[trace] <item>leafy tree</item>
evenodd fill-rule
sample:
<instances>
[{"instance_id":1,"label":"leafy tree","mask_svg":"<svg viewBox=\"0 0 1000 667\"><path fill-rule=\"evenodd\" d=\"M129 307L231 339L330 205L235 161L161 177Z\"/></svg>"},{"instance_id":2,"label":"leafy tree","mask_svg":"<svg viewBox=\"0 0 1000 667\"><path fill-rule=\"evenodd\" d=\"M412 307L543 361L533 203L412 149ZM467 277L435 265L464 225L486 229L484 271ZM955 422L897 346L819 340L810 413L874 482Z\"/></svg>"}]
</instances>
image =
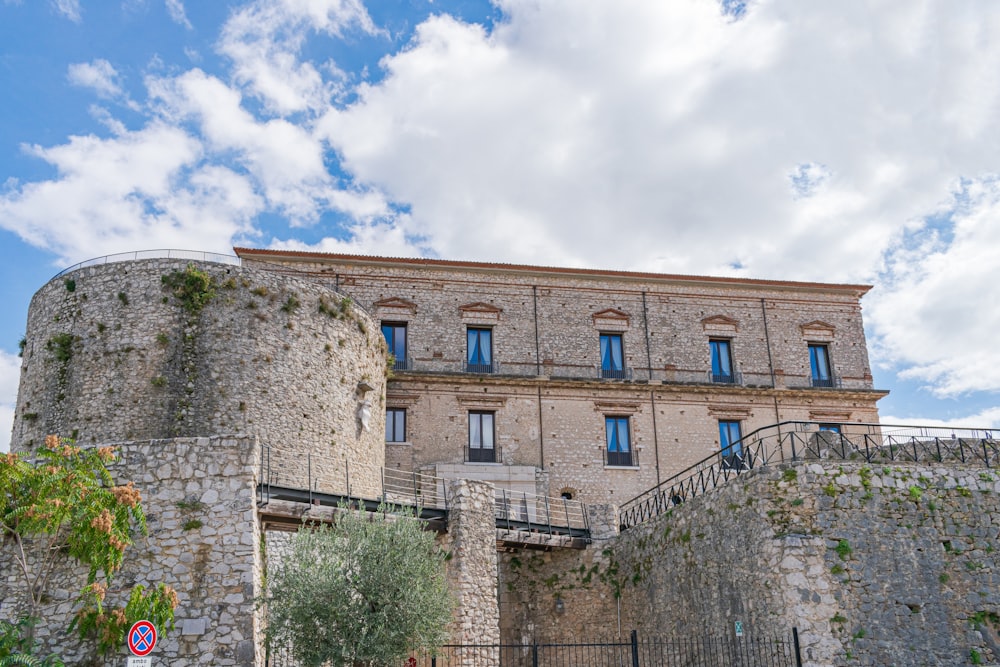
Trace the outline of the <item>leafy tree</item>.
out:
<instances>
[{"instance_id":1,"label":"leafy tree","mask_svg":"<svg viewBox=\"0 0 1000 667\"><path fill-rule=\"evenodd\" d=\"M0 456L0 549L13 557L3 557L15 569L27 610L22 618L0 624L0 664L51 664L29 658L35 648L34 627L50 610L50 587L53 577L79 564L88 568L86 583L77 600L78 610L68 629L79 631L81 638L95 637L100 654L123 645L125 632L132 622L145 618L156 624L160 633L171 629L178 595L163 583L148 592L140 585L132 590L126 605L120 608L105 606L104 601L111 588L114 573L120 568L135 533L145 534L146 528L140 493L133 484L115 485L107 466L116 458L112 447L82 449L69 440L50 435L32 459L13 453Z\"/></svg>"},{"instance_id":2,"label":"leafy tree","mask_svg":"<svg viewBox=\"0 0 1000 667\"><path fill-rule=\"evenodd\" d=\"M290 645L293 654L303 665L316 666L326 663L376 667L398 664L410 651L434 648L444 643L452 606L444 575L445 553L436 545L433 534L423 530L413 515L394 508L381 507L375 515L342 507L335 525L308 525L296 534L291 552L271 574L267 599L270 642Z\"/></svg>"}]
</instances>

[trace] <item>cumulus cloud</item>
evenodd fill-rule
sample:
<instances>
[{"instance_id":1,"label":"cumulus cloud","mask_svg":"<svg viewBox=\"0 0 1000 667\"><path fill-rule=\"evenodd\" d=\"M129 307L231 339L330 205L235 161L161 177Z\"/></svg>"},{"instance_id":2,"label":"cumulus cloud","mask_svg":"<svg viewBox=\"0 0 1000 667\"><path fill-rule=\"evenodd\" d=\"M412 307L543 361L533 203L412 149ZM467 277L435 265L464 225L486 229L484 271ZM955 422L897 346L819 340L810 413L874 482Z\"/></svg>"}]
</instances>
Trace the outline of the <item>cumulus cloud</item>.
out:
<instances>
[{"instance_id":1,"label":"cumulus cloud","mask_svg":"<svg viewBox=\"0 0 1000 667\"><path fill-rule=\"evenodd\" d=\"M360 0L257 0L235 11L224 26L218 49L232 60L234 78L262 100L272 112L284 115L297 112L324 108L339 89L338 82L323 79L322 68L317 68L313 63L300 60L299 55L305 40L312 31L330 36L341 36L350 27L373 35L378 31ZM331 62L326 69L335 73L340 72Z\"/></svg>"},{"instance_id":2,"label":"cumulus cloud","mask_svg":"<svg viewBox=\"0 0 1000 667\"><path fill-rule=\"evenodd\" d=\"M165 0L168 13L171 18L174 22L187 28L192 30L192 25L187 17L184 5L182 0Z\"/></svg>"},{"instance_id":3,"label":"cumulus cloud","mask_svg":"<svg viewBox=\"0 0 1000 667\"><path fill-rule=\"evenodd\" d=\"M0 350L0 452L9 451L10 441L12 433L14 411L20 375L21 360L16 356Z\"/></svg>"},{"instance_id":4,"label":"cumulus cloud","mask_svg":"<svg viewBox=\"0 0 1000 667\"><path fill-rule=\"evenodd\" d=\"M192 245L216 252L226 251L232 238L250 229L250 219L261 210L261 202L245 176L226 168L200 164L201 143L178 128L155 122L141 130L103 139L93 136L71 137L68 144L47 148L37 146L25 147L28 152L58 169L58 179L23 184L7 182L7 190L0 198L0 224L33 245L57 252L66 264L100 255L143 248L186 248Z\"/></svg>"},{"instance_id":5,"label":"cumulus cloud","mask_svg":"<svg viewBox=\"0 0 1000 667\"><path fill-rule=\"evenodd\" d=\"M499 3L508 20L491 31L441 15L422 23L410 47L383 60L387 76L376 85L359 87L357 104L330 110L318 124L355 178L409 204L416 230L444 257L508 258L531 262L829 280L868 280L875 276L885 250L906 224L933 210L957 172L975 173L988 166L997 147L995 118L977 117L981 130L948 120L954 97L940 95L943 86L964 100L959 109L994 105L997 95L991 86L969 87L942 73L985 66L962 39L942 39L941 32L962 36L974 27L972 14L937 15L912 8L871 9L860 3L823 7L800 3L764 3L741 8L737 19L710 2L593 2L586 11L570 0L541 3L509 0ZM1000 64L989 52L990 68Z\"/></svg>"},{"instance_id":6,"label":"cumulus cloud","mask_svg":"<svg viewBox=\"0 0 1000 667\"><path fill-rule=\"evenodd\" d=\"M52 6L57 12L66 18L76 23L80 23L82 19L81 10L79 0L52 0Z\"/></svg>"},{"instance_id":7,"label":"cumulus cloud","mask_svg":"<svg viewBox=\"0 0 1000 667\"><path fill-rule=\"evenodd\" d=\"M922 381L938 396L954 396L973 391L1000 391L1000 354L995 347L996 333L1000 328L1000 312L996 307L996 284L995 265L1000 243L1000 176L990 176L957 183L952 201L943 203L937 217L938 225L918 229L907 237L904 244L890 253L887 271L869 300L870 312L868 320L875 333L873 342L878 358L886 365L903 369L900 375Z\"/></svg>"},{"instance_id":8,"label":"cumulus cloud","mask_svg":"<svg viewBox=\"0 0 1000 667\"><path fill-rule=\"evenodd\" d=\"M93 89L102 97L117 97L123 92L117 81L118 73L108 60L98 59L90 63L76 63L68 66L68 79L72 84Z\"/></svg>"},{"instance_id":9,"label":"cumulus cloud","mask_svg":"<svg viewBox=\"0 0 1000 667\"><path fill-rule=\"evenodd\" d=\"M323 56L325 43L384 35L359 0L255 0L232 10L215 47L230 66L223 72L161 68L146 80L145 127L131 129L102 108L95 111L111 136L72 137L62 146L26 148L59 172L51 181L8 184L0 194L0 225L68 259L158 244L224 251L232 239L269 239L272 247L506 261L559 265L879 284L865 302L876 364L921 381L941 396L1000 387L1000 348L989 338L1000 322L986 305L996 298L986 267L1000 248L1000 234L988 224L1000 211L996 173L1000 171L1000 7L989 3L824 3L681 0L662 4L636 0L495 0L500 22L486 28L437 13L420 23L406 47L386 54L373 84ZM121 94L121 79L108 62L99 60L72 66L69 79L110 98ZM164 0L175 21L187 20L181 0ZM259 215L288 222L262 233ZM316 225L309 244L293 228Z\"/></svg>"}]
</instances>

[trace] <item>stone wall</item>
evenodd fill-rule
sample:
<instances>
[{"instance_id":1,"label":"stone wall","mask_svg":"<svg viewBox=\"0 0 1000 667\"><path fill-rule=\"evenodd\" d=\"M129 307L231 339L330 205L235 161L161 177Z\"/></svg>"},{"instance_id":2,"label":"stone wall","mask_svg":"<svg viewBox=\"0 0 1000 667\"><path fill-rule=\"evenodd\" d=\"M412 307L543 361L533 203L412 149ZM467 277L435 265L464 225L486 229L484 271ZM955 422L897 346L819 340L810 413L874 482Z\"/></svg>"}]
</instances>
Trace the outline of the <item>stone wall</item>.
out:
<instances>
[{"instance_id":1,"label":"stone wall","mask_svg":"<svg viewBox=\"0 0 1000 667\"><path fill-rule=\"evenodd\" d=\"M396 372L387 388L387 407L406 410L406 440L386 445L389 466L406 470L426 470L438 463L461 464L467 455L470 410L494 412L498 464L538 468L536 493L557 496L565 492L584 502L622 502L719 450L719 420L739 421L744 433L781 421L878 422L876 402L884 393L873 389L859 303L865 287L658 275L263 251L240 251L245 263L265 271L305 271L357 300L379 321L406 325L410 368ZM491 328L497 373L465 373L466 330L469 326ZM599 379L600 333L621 333L632 380ZM633 457L629 465L606 465L606 416L628 417ZM709 383L709 339L729 339L735 368L743 383ZM840 388L811 388L808 343L827 344ZM504 487L504 473L498 470L489 480Z\"/></svg>"},{"instance_id":2,"label":"stone wall","mask_svg":"<svg viewBox=\"0 0 1000 667\"><path fill-rule=\"evenodd\" d=\"M46 434L55 433L87 443L250 432L272 448L272 472L288 486L305 486L307 453L317 460L313 470L330 470L332 485L342 484L345 463L352 464L351 481L356 491L376 491L384 455L384 341L374 320L327 286L299 278L221 264L153 258L81 268L53 280L35 294L30 308L12 443L15 451L40 444ZM211 294L200 311L163 281L173 276L185 277L188 266L209 278ZM362 430L357 412L365 397L371 403L368 430ZM358 389L362 382L372 388L364 397Z\"/></svg>"},{"instance_id":3,"label":"stone wall","mask_svg":"<svg viewBox=\"0 0 1000 667\"><path fill-rule=\"evenodd\" d=\"M136 583L152 587L161 582L176 588L180 602L175 612L176 628L158 643L153 656L158 663L177 665L212 664L250 667L264 664L257 657L258 631L254 601L262 570L256 514L256 486L259 452L256 441L248 437L180 438L118 444L119 461L110 467L117 483L134 481L142 494L142 503L147 519L148 537L140 537L126 552L124 566L114 579L114 588L129 589ZM51 591L57 605L36 632L45 647L58 650L68 664L90 664L90 645L80 645L74 637L61 637L61 629L67 627L73 615L73 602L86 580L86 571L77 571L75 576L64 576ZM15 572L4 567L0 584L0 618L15 618L18 602ZM125 665L125 651L92 664ZM113 599L109 592L108 603L123 604L124 599Z\"/></svg>"},{"instance_id":4,"label":"stone wall","mask_svg":"<svg viewBox=\"0 0 1000 667\"><path fill-rule=\"evenodd\" d=\"M505 641L540 640L609 636L636 628L644 635L733 637L735 621L741 621L748 637L787 636L792 627L799 627L805 665L941 665L984 664L1000 656L997 631L1000 626L1000 476L990 470L950 466L895 465L872 467L855 463L821 462L760 469L707 495L691 499L667 515L627 531L617 538L597 541L587 552L509 553L501 558L502 626Z\"/></svg>"}]
</instances>

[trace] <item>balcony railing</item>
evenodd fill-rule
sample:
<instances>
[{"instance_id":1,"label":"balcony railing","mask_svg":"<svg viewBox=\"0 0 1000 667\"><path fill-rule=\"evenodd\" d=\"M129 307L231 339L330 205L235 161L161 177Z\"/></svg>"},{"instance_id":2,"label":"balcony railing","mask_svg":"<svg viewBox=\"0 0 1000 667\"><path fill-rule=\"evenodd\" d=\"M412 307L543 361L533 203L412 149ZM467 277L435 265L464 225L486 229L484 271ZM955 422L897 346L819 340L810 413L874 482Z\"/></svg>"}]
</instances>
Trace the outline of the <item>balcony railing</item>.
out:
<instances>
[{"instance_id":1,"label":"balcony railing","mask_svg":"<svg viewBox=\"0 0 1000 667\"><path fill-rule=\"evenodd\" d=\"M613 379L632 380L632 368L624 368L618 369L599 367L598 371L599 373L599 377L603 379Z\"/></svg>"},{"instance_id":2,"label":"balcony railing","mask_svg":"<svg viewBox=\"0 0 1000 667\"><path fill-rule=\"evenodd\" d=\"M743 385L743 380L741 372L720 373L714 373L710 371L708 373L709 382L717 384L722 384Z\"/></svg>"},{"instance_id":3,"label":"balcony railing","mask_svg":"<svg viewBox=\"0 0 1000 667\"><path fill-rule=\"evenodd\" d=\"M605 448L605 465L611 467L637 467L638 463L637 456L635 451L610 451Z\"/></svg>"},{"instance_id":4,"label":"balcony railing","mask_svg":"<svg viewBox=\"0 0 1000 667\"><path fill-rule=\"evenodd\" d=\"M472 463L498 463L502 462L502 454L500 448L470 447L465 447L465 462Z\"/></svg>"},{"instance_id":5,"label":"balcony railing","mask_svg":"<svg viewBox=\"0 0 1000 667\"><path fill-rule=\"evenodd\" d=\"M835 375L831 375L830 377L826 378L811 377L811 386L815 388L840 388L842 385L841 378Z\"/></svg>"},{"instance_id":6,"label":"balcony railing","mask_svg":"<svg viewBox=\"0 0 1000 667\"><path fill-rule=\"evenodd\" d=\"M392 358L392 371L408 371L413 370L413 359L409 356L401 358Z\"/></svg>"},{"instance_id":7,"label":"balcony railing","mask_svg":"<svg viewBox=\"0 0 1000 667\"><path fill-rule=\"evenodd\" d=\"M491 363L483 364L465 363L465 372L479 374L499 374L499 365L496 361Z\"/></svg>"}]
</instances>

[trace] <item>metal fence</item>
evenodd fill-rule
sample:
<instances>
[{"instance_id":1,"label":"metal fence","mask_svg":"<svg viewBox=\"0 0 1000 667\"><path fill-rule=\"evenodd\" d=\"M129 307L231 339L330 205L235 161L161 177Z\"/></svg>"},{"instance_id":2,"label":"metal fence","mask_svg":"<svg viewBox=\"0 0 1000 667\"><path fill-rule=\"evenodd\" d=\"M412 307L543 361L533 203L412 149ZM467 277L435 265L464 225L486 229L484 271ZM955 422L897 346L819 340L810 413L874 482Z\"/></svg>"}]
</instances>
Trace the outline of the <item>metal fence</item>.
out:
<instances>
[{"instance_id":1,"label":"metal fence","mask_svg":"<svg viewBox=\"0 0 1000 667\"><path fill-rule=\"evenodd\" d=\"M336 505L342 502L364 501L365 506L376 506L381 503L413 508L447 510L449 505L446 489L448 480L431 474L370 466L316 453L287 452L264 444L261 449L258 503L263 506L274 500L291 500L311 504ZM496 487L495 492L495 515L497 527L506 530L555 535L590 536L586 506L579 501Z\"/></svg>"},{"instance_id":2,"label":"metal fence","mask_svg":"<svg viewBox=\"0 0 1000 667\"><path fill-rule=\"evenodd\" d=\"M418 653L404 660L398 667L723 667L802 667L797 630L793 629L791 636L776 638L735 637L727 638L706 637L682 639L640 638L635 630L629 638L583 643L546 643L478 645L445 645L431 653ZM270 652L267 663L269 667L291 667L297 664L289 649Z\"/></svg>"},{"instance_id":3,"label":"metal fence","mask_svg":"<svg viewBox=\"0 0 1000 667\"><path fill-rule=\"evenodd\" d=\"M758 429L731 444L725 456L720 450L623 504L619 516L620 528L626 529L668 511L686 500L709 491L754 469L772 464L825 459L856 461L882 465L889 463L956 463L992 468L1000 466L1000 443L991 429L875 424L871 423L834 425L815 422L789 421Z\"/></svg>"},{"instance_id":4,"label":"metal fence","mask_svg":"<svg viewBox=\"0 0 1000 667\"><path fill-rule=\"evenodd\" d=\"M82 268L120 262L148 259L184 259L194 261L212 262L239 266L241 262L240 258L230 255L198 251L171 249L155 249L151 250L138 251L108 255L86 260L65 269L56 274L53 279Z\"/></svg>"}]
</instances>

